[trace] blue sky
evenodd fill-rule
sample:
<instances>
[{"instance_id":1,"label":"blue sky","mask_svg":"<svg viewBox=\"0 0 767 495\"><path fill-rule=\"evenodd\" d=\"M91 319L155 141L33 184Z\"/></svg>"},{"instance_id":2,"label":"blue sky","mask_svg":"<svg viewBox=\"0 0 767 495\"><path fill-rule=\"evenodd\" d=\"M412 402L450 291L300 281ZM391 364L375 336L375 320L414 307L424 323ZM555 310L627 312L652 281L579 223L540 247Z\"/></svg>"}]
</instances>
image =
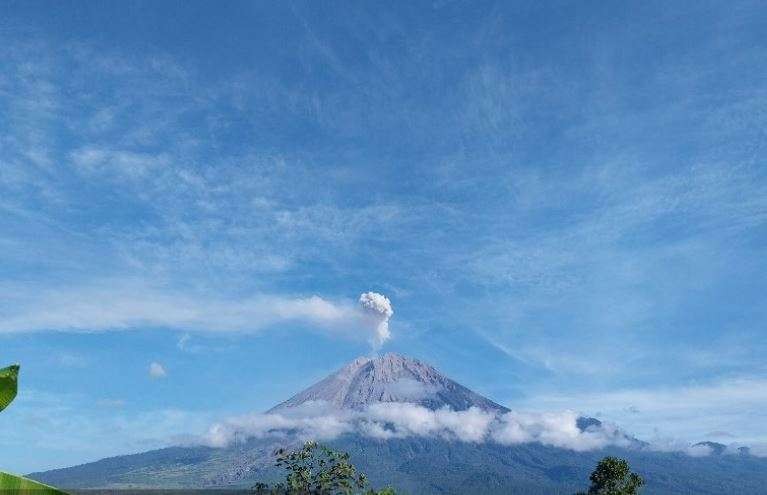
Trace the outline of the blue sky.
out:
<instances>
[{"instance_id":1,"label":"blue sky","mask_svg":"<svg viewBox=\"0 0 767 495\"><path fill-rule=\"evenodd\" d=\"M767 16L759 2L444 2L271 2L2 2L0 17L0 363L21 362L23 375L19 400L2 415L0 467L25 472L162 446L228 415L264 410L356 357L372 353L368 332L349 317L361 292L376 291L389 297L394 308L390 340L380 348L421 358L468 386L514 409L572 409L615 421L644 439L767 443L766 305L767 169L764 162L767 115Z\"/></svg>"}]
</instances>

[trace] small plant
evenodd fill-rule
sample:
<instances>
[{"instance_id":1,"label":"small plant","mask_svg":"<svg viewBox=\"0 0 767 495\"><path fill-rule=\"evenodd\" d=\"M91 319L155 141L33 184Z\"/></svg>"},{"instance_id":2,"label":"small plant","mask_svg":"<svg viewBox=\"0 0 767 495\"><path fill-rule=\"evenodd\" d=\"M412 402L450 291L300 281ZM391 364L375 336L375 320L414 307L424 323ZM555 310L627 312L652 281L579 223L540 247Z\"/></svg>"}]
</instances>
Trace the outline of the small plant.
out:
<instances>
[{"instance_id":1,"label":"small plant","mask_svg":"<svg viewBox=\"0 0 767 495\"><path fill-rule=\"evenodd\" d=\"M359 473L351 462L349 454L335 451L316 442L306 442L301 450L291 452L281 449L275 453L277 457L276 465L285 468L288 472L285 483L280 483L272 487L264 483L257 483L252 490L253 495L350 495L354 494L377 495L396 495L395 491L389 487L379 491L369 489L365 490L368 484L367 478L363 473Z\"/></svg>"},{"instance_id":2,"label":"small plant","mask_svg":"<svg viewBox=\"0 0 767 495\"><path fill-rule=\"evenodd\" d=\"M48 486L23 477L14 475L0 471L0 492L4 495L24 495L28 494L43 495L66 495L64 492ZM18 390L18 379L20 367L16 364L8 367L0 369L0 412L8 407L15 398Z\"/></svg>"}]
</instances>

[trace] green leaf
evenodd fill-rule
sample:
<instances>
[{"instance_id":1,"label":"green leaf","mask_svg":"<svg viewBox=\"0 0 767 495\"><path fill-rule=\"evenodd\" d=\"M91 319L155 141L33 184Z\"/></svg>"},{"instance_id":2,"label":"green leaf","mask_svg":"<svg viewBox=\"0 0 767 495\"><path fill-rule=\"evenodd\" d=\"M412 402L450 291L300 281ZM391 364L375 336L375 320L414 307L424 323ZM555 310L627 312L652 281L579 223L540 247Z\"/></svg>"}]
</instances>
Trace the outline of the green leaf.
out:
<instances>
[{"instance_id":1,"label":"green leaf","mask_svg":"<svg viewBox=\"0 0 767 495\"><path fill-rule=\"evenodd\" d=\"M17 365L13 365L6 368L0 369L0 412L4 409L13 401L17 394L19 366Z\"/></svg>"},{"instance_id":2,"label":"green leaf","mask_svg":"<svg viewBox=\"0 0 767 495\"><path fill-rule=\"evenodd\" d=\"M11 495L66 495L66 493L44 484L36 482L32 480L2 472L0 472L0 493Z\"/></svg>"}]
</instances>

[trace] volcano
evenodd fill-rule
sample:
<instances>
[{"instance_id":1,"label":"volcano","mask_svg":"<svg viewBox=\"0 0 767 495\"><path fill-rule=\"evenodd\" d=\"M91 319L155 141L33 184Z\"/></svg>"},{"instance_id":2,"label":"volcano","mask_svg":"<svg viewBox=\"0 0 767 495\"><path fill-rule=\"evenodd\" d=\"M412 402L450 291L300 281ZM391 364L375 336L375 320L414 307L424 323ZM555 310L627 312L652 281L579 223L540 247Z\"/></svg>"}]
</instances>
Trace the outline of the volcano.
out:
<instances>
[{"instance_id":1,"label":"volcano","mask_svg":"<svg viewBox=\"0 0 767 495\"><path fill-rule=\"evenodd\" d=\"M445 376L429 365L418 360L391 353L374 358L359 357L341 369L268 411L273 414L311 402L321 401L339 409L362 409L372 404L397 402L417 404L432 410L447 408L457 411L462 411L474 407L487 411L508 412L508 409L476 393Z\"/></svg>"},{"instance_id":2,"label":"volcano","mask_svg":"<svg viewBox=\"0 0 767 495\"><path fill-rule=\"evenodd\" d=\"M614 443L587 450L565 448L541 441L521 441L511 444L483 441L464 441L448 435L397 435L373 437L355 431L346 430L326 441L331 447L350 453L353 461L375 486L392 485L399 493L422 494L572 494L587 485L589 474L598 460L607 455L623 457L647 480L646 494L690 494L767 493L767 460L746 454L693 457L680 453L653 451L644 443L618 430L611 432ZM273 451L281 447L295 448L304 440L287 431L265 430L255 434L244 429L235 437L241 440L217 448L203 445L170 447L137 454L114 457L78 466L31 474L33 479L74 491L93 488L148 488L217 489L246 488L258 481L274 481L284 475L274 467ZM366 411L406 406L415 409L419 416L471 413L483 417L503 418L515 414L507 408L461 385L422 361L395 354L388 354L378 357L359 357L327 377L267 411L259 418L290 418L307 409L334 411L342 417L364 415ZM580 417L572 419L572 427L583 433L598 433L606 427L596 418Z\"/></svg>"}]
</instances>

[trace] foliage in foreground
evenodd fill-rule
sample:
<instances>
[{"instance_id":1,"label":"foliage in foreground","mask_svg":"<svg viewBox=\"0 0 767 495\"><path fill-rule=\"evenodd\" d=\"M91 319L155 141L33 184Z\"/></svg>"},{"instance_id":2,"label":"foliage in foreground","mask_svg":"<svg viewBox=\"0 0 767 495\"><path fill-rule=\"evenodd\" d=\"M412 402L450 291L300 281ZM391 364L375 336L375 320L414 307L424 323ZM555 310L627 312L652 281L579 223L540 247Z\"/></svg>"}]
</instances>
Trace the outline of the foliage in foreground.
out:
<instances>
[{"instance_id":1,"label":"foliage in foreground","mask_svg":"<svg viewBox=\"0 0 767 495\"><path fill-rule=\"evenodd\" d=\"M288 472L285 482L270 486L264 483L257 483L252 489L253 495L351 495L355 494L374 495L397 495L391 487L378 491L367 488L368 482L366 476L358 471L350 461L350 454L335 451L315 442L306 442L301 450L289 452L284 449L276 451L276 466L285 468ZM626 460L613 457L605 457L598 464L590 476L591 485L587 493L581 492L575 495L638 495L640 489L644 484L644 480L637 474L632 472Z\"/></svg>"},{"instance_id":2,"label":"foliage in foreground","mask_svg":"<svg viewBox=\"0 0 767 495\"><path fill-rule=\"evenodd\" d=\"M65 495L65 493L52 487L22 477L0 472L0 492L4 495Z\"/></svg>"},{"instance_id":3,"label":"foliage in foreground","mask_svg":"<svg viewBox=\"0 0 767 495\"><path fill-rule=\"evenodd\" d=\"M0 369L0 412L4 409L13 401L17 394L19 366L17 365L13 365L8 367Z\"/></svg>"},{"instance_id":4,"label":"foliage in foreground","mask_svg":"<svg viewBox=\"0 0 767 495\"><path fill-rule=\"evenodd\" d=\"M22 477L0 472L0 493L7 495L24 495L28 494L43 495L65 495L65 493L48 486ZM0 370L0 411L8 407L17 395L19 367L18 365L13 365Z\"/></svg>"},{"instance_id":5,"label":"foliage in foreground","mask_svg":"<svg viewBox=\"0 0 767 495\"><path fill-rule=\"evenodd\" d=\"M590 476L591 484L587 495L637 495L640 488L644 485L644 481L638 474L631 472L628 462L626 460L613 457L605 457L600 461L595 469Z\"/></svg>"},{"instance_id":6,"label":"foliage in foreground","mask_svg":"<svg viewBox=\"0 0 767 495\"><path fill-rule=\"evenodd\" d=\"M257 483L252 490L253 495L348 495L355 494L376 495L396 495L395 491L389 487L379 491L367 488L368 484L367 478L363 473L359 473L350 460L349 454L335 451L315 442L306 442L301 450L291 452L281 449L276 452L277 459L276 466L285 468L288 472L284 483L279 483L272 487L264 483Z\"/></svg>"}]
</instances>

